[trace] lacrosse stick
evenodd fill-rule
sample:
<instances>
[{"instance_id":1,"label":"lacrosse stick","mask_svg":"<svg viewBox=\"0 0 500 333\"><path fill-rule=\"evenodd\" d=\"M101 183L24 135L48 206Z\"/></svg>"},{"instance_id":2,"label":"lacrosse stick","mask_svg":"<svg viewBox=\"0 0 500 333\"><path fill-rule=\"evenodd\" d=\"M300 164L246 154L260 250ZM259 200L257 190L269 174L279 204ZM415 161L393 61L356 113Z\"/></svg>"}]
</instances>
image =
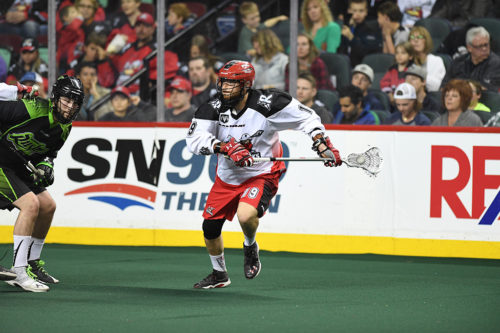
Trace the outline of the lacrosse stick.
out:
<instances>
[{"instance_id":1,"label":"lacrosse stick","mask_svg":"<svg viewBox=\"0 0 500 333\"><path fill-rule=\"evenodd\" d=\"M347 158L342 158L343 163L349 167L362 168L365 172L371 176L376 176L380 172L383 159L380 153L380 149L377 147L373 147L362 153L352 153L347 156ZM253 157L255 162L294 161L329 161L332 159L317 157Z\"/></svg>"},{"instance_id":2,"label":"lacrosse stick","mask_svg":"<svg viewBox=\"0 0 500 333\"><path fill-rule=\"evenodd\" d=\"M28 160L18 151L11 145L7 143L8 148L21 160L29 171L33 172L34 175L38 177L43 177L44 175L44 171L36 168L32 163L32 162Z\"/></svg>"}]
</instances>

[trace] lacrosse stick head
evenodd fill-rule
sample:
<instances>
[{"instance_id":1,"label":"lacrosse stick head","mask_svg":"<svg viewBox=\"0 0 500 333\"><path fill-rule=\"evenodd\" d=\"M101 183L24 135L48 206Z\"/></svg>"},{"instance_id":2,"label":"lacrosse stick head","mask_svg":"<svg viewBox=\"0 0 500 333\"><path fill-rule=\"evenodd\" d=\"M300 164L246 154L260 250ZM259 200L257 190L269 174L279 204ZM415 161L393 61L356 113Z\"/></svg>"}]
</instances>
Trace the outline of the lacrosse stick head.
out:
<instances>
[{"instance_id":1,"label":"lacrosse stick head","mask_svg":"<svg viewBox=\"0 0 500 333\"><path fill-rule=\"evenodd\" d=\"M352 153L347 156L347 159L343 160L344 163L350 167L362 168L369 176L374 177L380 172L383 159L381 155L379 147L373 147L368 150L362 153Z\"/></svg>"}]
</instances>

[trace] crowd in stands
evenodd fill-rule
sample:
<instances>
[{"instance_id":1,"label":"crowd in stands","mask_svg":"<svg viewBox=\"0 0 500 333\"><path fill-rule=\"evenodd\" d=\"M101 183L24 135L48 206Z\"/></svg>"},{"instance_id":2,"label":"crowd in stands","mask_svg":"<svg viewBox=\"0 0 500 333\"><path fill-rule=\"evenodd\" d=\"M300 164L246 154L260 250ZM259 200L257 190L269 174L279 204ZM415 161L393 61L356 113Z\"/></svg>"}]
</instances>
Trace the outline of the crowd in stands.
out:
<instances>
[{"instance_id":1,"label":"crowd in stands","mask_svg":"<svg viewBox=\"0 0 500 333\"><path fill-rule=\"evenodd\" d=\"M250 61L256 70L254 89L290 89L289 45L297 46L297 99L317 113L324 124L379 124L457 126L482 126L500 110L500 0L397 0L301 0L299 4L299 32L296 44L290 44L289 37L278 32L284 27L290 30L288 12L261 19L263 1L234 1L237 40L230 52L239 59ZM156 21L154 0L123 0L116 2L101 0L60 0L57 5L56 28L56 75L68 74L80 77L85 91L85 99L78 121L156 121L154 92L157 74L156 56L148 57L156 48ZM217 48L213 32L191 29L203 14L193 7L196 2L169 1L164 18L166 41L173 40L164 52L165 101L165 121L189 122L198 107L216 95L217 72L228 59ZM47 2L40 0L13 0L0 14L0 81L15 84L38 85L41 97L48 97L47 33ZM106 95L111 98L96 109L96 103ZM134 80L135 74L143 71L146 65L147 73Z\"/></svg>"}]
</instances>

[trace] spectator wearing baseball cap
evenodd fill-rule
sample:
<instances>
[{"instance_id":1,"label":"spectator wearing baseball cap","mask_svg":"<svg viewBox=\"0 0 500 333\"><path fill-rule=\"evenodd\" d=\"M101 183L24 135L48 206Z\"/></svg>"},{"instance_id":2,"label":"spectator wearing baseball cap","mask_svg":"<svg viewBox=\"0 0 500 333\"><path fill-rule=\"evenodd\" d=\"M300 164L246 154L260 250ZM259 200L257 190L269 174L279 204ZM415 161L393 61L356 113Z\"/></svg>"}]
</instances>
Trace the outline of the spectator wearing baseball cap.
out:
<instances>
[{"instance_id":1,"label":"spectator wearing baseball cap","mask_svg":"<svg viewBox=\"0 0 500 333\"><path fill-rule=\"evenodd\" d=\"M134 28L138 39L134 42L126 45L119 54L112 57L112 61L119 74L116 84L121 85L144 67L144 58L156 49L154 36L156 25L154 20L150 13L143 12L138 16ZM164 70L165 80L173 78L178 70L178 59L177 54L167 50L164 53ZM155 57L150 60L148 65L149 69L149 79L156 82L157 58ZM139 78L134 83L128 86L130 93L134 95L138 93L139 87Z\"/></svg>"},{"instance_id":2,"label":"spectator wearing baseball cap","mask_svg":"<svg viewBox=\"0 0 500 333\"><path fill-rule=\"evenodd\" d=\"M38 49L39 45L37 40L33 38L27 38L22 41L20 49L20 55L18 60L13 64L9 67L8 75L7 78L6 83L15 85L21 78L26 72L35 72L41 75L44 80L44 87L48 86L48 67L46 63L40 58Z\"/></svg>"},{"instance_id":3,"label":"spectator wearing baseball cap","mask_svg":"<svg viewBox=\"0 0 500 333\"><path fill-rule=\"evenodd\" d=\"M22 84L26 86L33 86L37 85L38 87L39 97L42 98L47 98L46 90L44 86L44 81L40 74L39 74L35 72L26 72L21 78L19 81Z\"/></svg>"},{"instance_id":4,"label":"spectator wearing baseball cap","mask_svg":"<svg viewBox=\"0 0 500 333\"><path fill-rule=\"evenodd\" d=\"M404 73L405 78L405 82L409 83L414 87L416 91L417 99L422 105L422 110L430 111L439 112L443 113L445 110L440 107L440 102L435 99L427 93L426 84L427 72L425 68L419 65L413 64Z\"/></svg>"},{"instance_id":5,"label":"spectator wearing baseball cap","mask_svg":"<svg viewBox=\"0 0 500 333\"><path fill-rule=\"evenodd\" d=\"M180 76L176 76L166 91L170 93L170 97L169 101L172 106L171 108L166 108L165 113L165 121L170 122L191 122L191 121L196 110L194 106L190 102L192 95L192 89L191 82L185 78Z\"/></svg>"},{"instance_id":6,"label":"spectator wearing baseball cap","mask_svg":"<svg viewBox=\"0 0 500 333\"><path fill-rule=\"evenodd\" d=\"M374 71L369 65L365 64L357 64L352 71L352 75L351 84L361 89L363 95L362 106L363 110L369 111L374 110L384 110L386 109L378 99L375 95L368 90L371 86L373 82L374 78ZM337 103L334 108L334 114L337 114L341 108L339 103Z\"/></svg>"},{"instance_id":7,"label":"spectator wearing baseball cap","mask_svg":"<svg viewBox=\"0 0 500 333\"><path fill-rule=\"evenodd\" d=\"M405 125L409 126L418 125L430 125L431 123L430 118L419 112L422 107L421 103L418 101L415 88L407 82L399 84L394 93L394 97L397 110L399 111L392 114L388 122L389 124L396 125Z\"/></svg>"},{"instance_id":8,"label":"spectator wearing baseball cap","mask_svg":"<svg viewBox=\"0 0 500 333\"><path fill-rule=\"evenodd\" d=\"M102 121L109 121L118 122L129 121L133 122L154 121L156 120L156 115L155 108L151 105L143 101L142 102L138 96L132 96L128 88L123 86L116 86L111 92L111 103L113 111L105 114L97 120Z\"/></svg>"}]
</instances>

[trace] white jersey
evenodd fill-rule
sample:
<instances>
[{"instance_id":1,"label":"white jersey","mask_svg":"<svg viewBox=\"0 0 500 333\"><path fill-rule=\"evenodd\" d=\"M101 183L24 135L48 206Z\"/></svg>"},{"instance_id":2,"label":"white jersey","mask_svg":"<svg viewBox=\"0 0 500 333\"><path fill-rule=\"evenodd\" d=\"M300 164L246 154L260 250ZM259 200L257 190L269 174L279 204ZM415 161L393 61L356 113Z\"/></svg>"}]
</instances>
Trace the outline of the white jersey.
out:
<instances>
[{"instance_id":1,"label":"white jersey","mask_svg":"<svg viewBox=\"0 0 500 333\"><path fill-rule=\"evenodd\" d=\"M312 138L320 133L324 134L325 129L320 120L319 116L311 109L303 105L288 94L277 89L259 90L250 89L245 109L238 113L234 110L222 110L220 100L216 97L198 108L192 121L186 140L188 149L195 154L209 155L214 153L213 147L216 142L227 142L233 137L247 148L254 157L282 157L282 148L277 131L289 129L300 130ZM218 159L217 175L223 182L234 185L238 185L253 177L274 172L284 168L284 162L270 162L256 163L250 167L236 167L232 161L219 154Z\"/></svg>"}]
</instances>

